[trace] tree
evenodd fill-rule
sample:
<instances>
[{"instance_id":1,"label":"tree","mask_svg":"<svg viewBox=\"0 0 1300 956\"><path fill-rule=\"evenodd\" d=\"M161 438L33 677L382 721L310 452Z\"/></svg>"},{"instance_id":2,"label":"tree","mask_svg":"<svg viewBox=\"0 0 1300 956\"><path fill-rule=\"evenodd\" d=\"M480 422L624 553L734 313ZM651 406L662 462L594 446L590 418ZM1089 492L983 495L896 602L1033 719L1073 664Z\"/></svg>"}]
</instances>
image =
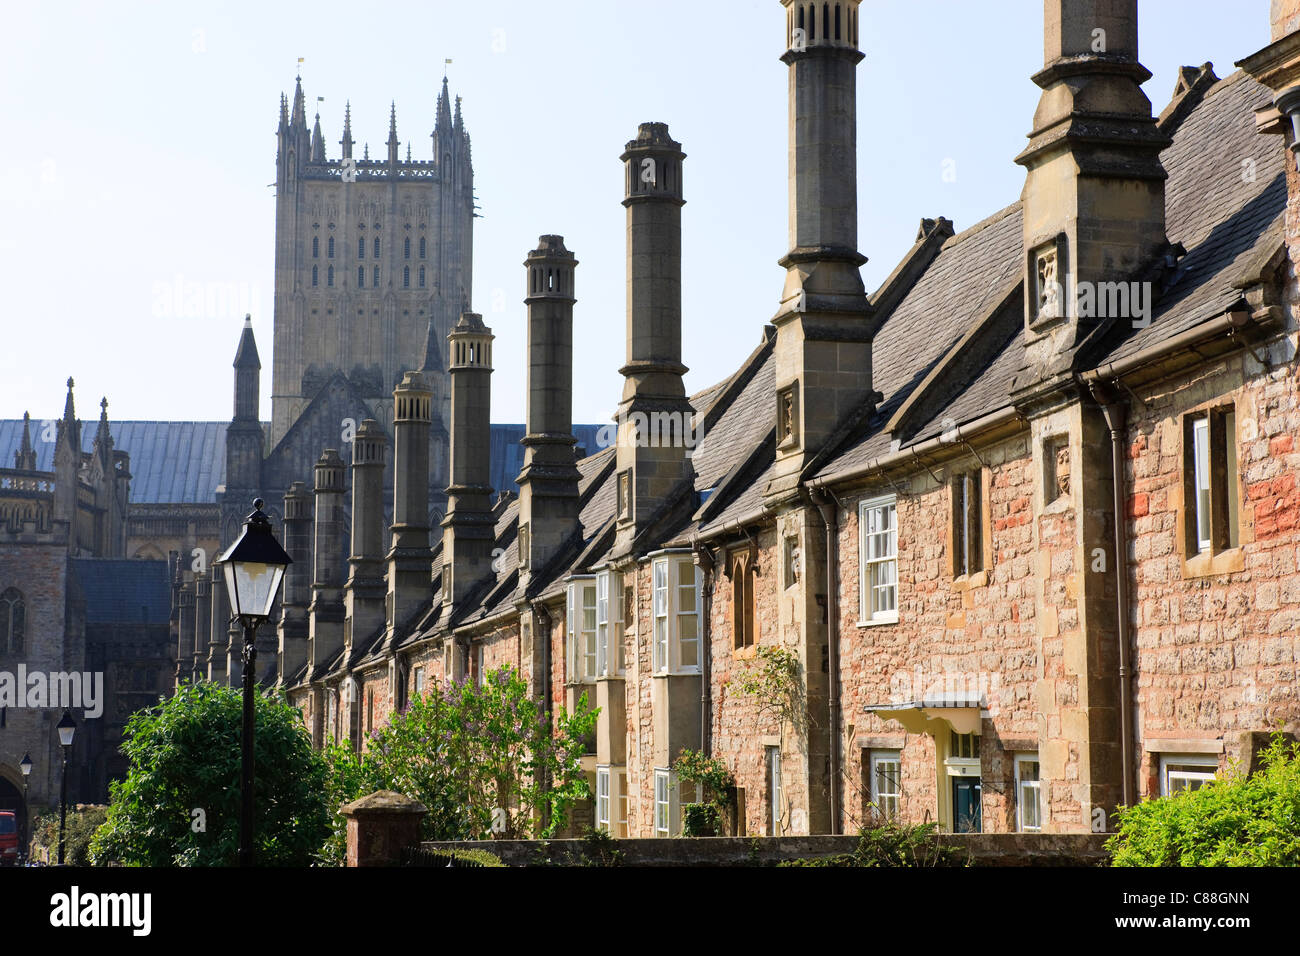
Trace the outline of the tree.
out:
<instances>
[{"instance_id":1,"label":"tree","mask_svg":"<svg viewBox=\"0 0 1300 956\"><path fill-rule=\"evenodd\" d=\"M598 717L583 695L573 716L561 708L550 726L540 702L529 697L526 684L511 668L503 667L487 675L480 688L467 681L444 683L412 699L407 710L370 735L367 752L360 757L338 753L330 758L335 792L353 798L381 788L396 791L420 801L429 811L424 822L424 837L432 840L549 837L557 831L575 801L591 797L580 761Z\"/></svg>"},{"instance_id":2,"label":"tree","mask_svg":"<svg viewBox=\"0 0 1300 956\"><path fill-rule=\"evenodd\" d=\"M1107 843L1115 866L1300 866L1300 744L1289 743L1278 733L1261 755L1261 770L1247 777L1237 767L1223 779L1210 782L1200 788L1144 801L1136 806L1119 809L1119 830Z\"/></svg>"},{"instance_id":3,"label":"tree","mask_svg":"<svg viewBox=\"0 0 1300 956\"><path fill-rule=\"evenodd\" d=\"M126 725L122 749L130 764L126 780L113 783L107 821L92 840L91 857L97 865L112 862L145 866L236 866L239 841L242 692L207 682L183 685L173 697L133 715ZM309 865L331 832L326 795L325 761L313 751L300 714L283 697L257 693L255 700L255 807L254 862L260 866Z\"/></svg>"}]
</instances>

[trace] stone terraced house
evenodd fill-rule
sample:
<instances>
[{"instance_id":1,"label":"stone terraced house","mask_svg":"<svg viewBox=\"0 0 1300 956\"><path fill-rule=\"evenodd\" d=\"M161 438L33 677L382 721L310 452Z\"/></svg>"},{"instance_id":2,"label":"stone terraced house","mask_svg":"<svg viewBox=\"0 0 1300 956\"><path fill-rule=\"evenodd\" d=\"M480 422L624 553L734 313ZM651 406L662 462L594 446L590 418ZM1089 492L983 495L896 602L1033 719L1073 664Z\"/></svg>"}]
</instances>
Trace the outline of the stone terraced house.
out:
<instances>
[{"instance_id":1,"label":"stone terraced house","mask_svg":"<svg viewBox=\"0 0 1300 956\"><path fill-rule=\"evenodd\" d=\"M643 124L625 148L628 288L627 355L615 446L575 461L571 400L576 257L553 235L527 256L529 393L519 498L493 500L487 451L492 332L471 312L448 334L451 474L440 540L425 517L432 384L414 371L394 391L392 539L384 539L382 477L390 452L383 428L363 424L352 452L350 561L311 558L344 553L344 462L329 450L286 498L284 540L295 561L286 582L277 673L319 744L334 739L365 747L368 734L437 680L478 680L502 665L517 669L548 707L572 707L584 692L601 710L587 764L594 800L573 818L629 837L679 835L685 793L671 767L684 748L721 758L736 776L739 833L838 833L884 818L937 822L946 830L1081 832L1109 829L1114 807L1202 783L1237 759L1249 765L1268 731L1300 729L1295 663L1300 659L1300 472L1295 251L1300 253L1300 188L1291 146L1300 105L1300 1L1274 2L1274 41L1223 79L1209 65L1182 69L1172 101L1154 116L1137 53L1137 0L1046 0L1042 98L1017 161L1027 172L1022 196L961 233L946 218L922 218L913 248L871 295L858 274L855 71L861 59L857 0L782 0L790 89L790 228L787 276L774 317L753 317L754 349L727 381L688 397L682 383L680 266L684 152L662 123ZM774 674L766 694L745 693L745 675Z\"/></svg>"}]
</instances>

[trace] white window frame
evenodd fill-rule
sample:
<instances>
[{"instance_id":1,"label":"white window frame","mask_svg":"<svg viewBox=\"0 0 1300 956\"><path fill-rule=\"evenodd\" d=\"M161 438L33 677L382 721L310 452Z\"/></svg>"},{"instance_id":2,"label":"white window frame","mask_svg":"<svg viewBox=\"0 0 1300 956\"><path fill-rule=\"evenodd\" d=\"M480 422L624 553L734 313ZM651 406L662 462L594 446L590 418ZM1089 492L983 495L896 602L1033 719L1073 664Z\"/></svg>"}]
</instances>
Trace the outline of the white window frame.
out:
<instances>
[{"instance_id":1,"label":"white window frame","mask_svg":"<svg viewBox=\"0 0 1300 956\"><path fill-rule=\"evenodd\" d=\"M895 494L863 500L859 505L860 623L886 623L897 622L899 600L897 499ZM871 512L887 511L892 520L885 531L868 531L871 522ZM884 548L886 553L871 557L871 545L878 543L881 534L885 535ZM888 569L892 574L892 584L877 584L877 575L884 575ZM886 607L883 600L886 588L893 589L892 606Z\"/></svg>"},{"instance_id":2,"label":"white window frame","mask_svg":"<svg viewBox=\"0 0 1300 956\"><path fill-rule=\"evenodd\" d=\"M1219 766L1218 756L1202 754L1167 754L1160 757L1160 786L1161 796L1170 796L1176 792L1191 789L1198 789L1217 778ZM1174 790L1170 784L1175 780L1181 782L1185 785ZM1191 783L1196 783L1194 787L1185 786Z\"/></svg>"},{"instance_id":3,"label":"white window frame","mask_svg":"<svg viewBox=\"0 0 1300 956\"><path fill-rule=\"evenodd\" d=\"M1014 763L1016 802L1016 823L1018 832L1041 832L1042 828L1043 807L1041 796L1041 763L1037 752L1016 755ZM1037 825L1025 824L1024 810L1032 798ZM1035 769L1032 780L1028 778L1024 768L1029 764L1033 764Z\"/></svg>"},{"instance_id":4,"label":"white window frame","mask_svg":"<svg viewBox=\"0 0 1300 956\"><path fill-rule=\"evenodd\" d=\"M700 609L702 586L702 574L690 553L657 557L652 560L651 578L652 584L653 652L652 673L697 674L701 672L701 656L702 650ZM693 637L683 638L683 622L689 620L693 625ZM680 583L686 568L690 568L688 583ZM684 593L690 595L690 610L685 609ZM683 658L694 656L694 664L683 664ZM683 654L684 648L694 651L692 655Z\"/></svg>"},{"instance_id":5,"label":"white window frame","mask_svg":"<svg viewBox=\"0 0 1300 956\"><path fill-rule=\"evenodd\" d=\"M475 644L473 649L474 657L475 687L482 688L485 684L484 661L484 644Z\"/></svg>"},{"instance_id":6,"label":"white window frame","mask_svg":"<svg viewBox=\"0 0 1300 956\"><path fill-rule=\"evenodd\" d=\"M870 801L884 820L899 820L901 809L901 750L873 750L870 754ZM893 791L885 791L880 786L881 768L893 766Z\"/></svg>"},{"instance_id":7,"label":"white window frame","mask_svg":"<svg viewBox=\"0 0 1300 956\"><path fill-rule=\"evenodd\" d=\"M596 771L596 827L612 835L611 828L611 772L609 766L597 766Z\"/></svg>"},{"instance_id":8,"label":"white window frame","mask_svg":"<svg viewBox=\"0 0 1300 956\"><path fill-rule=\"evenodd\" d=\"M615 777L617 793L614 800L617 811L617 831L614 836L625 838L628 834L628 808L629 802L627 788L627 773L625 768L619 768Z\"/></svg>"},{"instance_id":9,"label":"white window frame","mask_svg":"<svg viewBox=\"0 0 1300 956\"><path fill-rule=\"evenodd\" d=\"M413 686L412 697L421 696L424 691L424 666L418 666L413 669Z\"/></svg>"},{"instance_id":10,"label":"white window frame","mask_svg":"<svg viewBox=\"0 0 1300 956\"><path fill-rule=\"evenodd\" d=\"M1193 420L1192 427L1195 500L1194 507L1198 552L1205 552L1212 549L1211 476L1210 469L1211 445L1210 441L1209 418L1208 414Z\"/></svg>"},{"instance_id":11,"label":"white window frame","mask_svg":"<svg viewBox=\"0 0 1300 956\"><path fill-rule=\"evenodd\" d=\"M596 617L597 653L596 672L598 676L612 676L624 673L625 667L623 644L622 597L622 574L607 570L599 573L596 578Z\"/></svg>"},{"instance_id":12,"label":"white window frame","mask_svg":"<svg viewBox=\"0 0 1300 956\"><path fill-rule=\"evenodd\" d=\"M669 770L656 768L654 772L654 809L653 828L654 836L658 838L666 838L671 836L671 774Z\"/></svg>"},{"instance_id":13,"label":"white window frame","mask_svg":"<svg viewBox=\"0 0 1300 956\"><path fill-rule=\"evenodd\" d=\"M570 579L567 590L566 620L567 642L566 664L568 683L590 683L595 681L597 674L596 577L589 575Z\"/></svg>"}]
</instances>

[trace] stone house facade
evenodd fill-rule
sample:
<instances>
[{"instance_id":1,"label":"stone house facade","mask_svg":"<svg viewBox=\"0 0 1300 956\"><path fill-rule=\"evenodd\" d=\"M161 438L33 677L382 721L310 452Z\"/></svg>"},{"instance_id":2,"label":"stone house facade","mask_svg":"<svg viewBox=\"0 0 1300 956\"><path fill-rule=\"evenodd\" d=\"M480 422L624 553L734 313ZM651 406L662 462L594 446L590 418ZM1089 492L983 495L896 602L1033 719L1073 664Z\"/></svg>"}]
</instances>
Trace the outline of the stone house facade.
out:
<instances>
[{"instance_id":1,"label":"stone house facade","mask_svg":"<svg viewBox=\"0 0 1300 956\"><path fill-rule=\"evenodd\" d=\"M497 666L514 667L551 708L572 707L583 693L601 710L588 768L594 799L573 818L627 837L679 835L687 792L672 767L684 748L721 758L735 776L738 833L837 833L891 818L961 830L1076 833L1108 830L1115 807L1201 783L1238 761L1249 766L1267 732L1300 730L1295 622L1300 611L1294 246L1300 191L1293 154L1300 48L1292 3L1275 3L1273 42L1221 80L1210 65L1182 70L1171 102L1156 116L1140 87L1136 0L1046 0L1042 99L1019 163L1027 169L1021 198L961 233L943 217L922 219L912 249L872 295L858 276L855 69L861 59L857 0L785 0L784 61L791 75L790 248L777 314L755 325L756 347L729 379L689 397L682 386L680 262L685 155L664 124L643 123L624 151L628 257L627 358L612 447L576 461L570 406L577 260L559 236L543 236L526 261L530 390L519 498L494 500L485 478L492 331L470 312L448 334L451 469L440 539L413 504L382 543L382 488L352 480L350 573L313 557L343 529L331 516L341 500L343 462L328 450L314 468L314 534L285 534L312 579L287 584L278 676L320 743L338 739L364 748L367 733L435 680L479 680ZM427 472L429 382L413 372L394 392L393 501L408 500ZM351 469L385 466L391 449L379 439Z\"/></svg>"}]
</instances>

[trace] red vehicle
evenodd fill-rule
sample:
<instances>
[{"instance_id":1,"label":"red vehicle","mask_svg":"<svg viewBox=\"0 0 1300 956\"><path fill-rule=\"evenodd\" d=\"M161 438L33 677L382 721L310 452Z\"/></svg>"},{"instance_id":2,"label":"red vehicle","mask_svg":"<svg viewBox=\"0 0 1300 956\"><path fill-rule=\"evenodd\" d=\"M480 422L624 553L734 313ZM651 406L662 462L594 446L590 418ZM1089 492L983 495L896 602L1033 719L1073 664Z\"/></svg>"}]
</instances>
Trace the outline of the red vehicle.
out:
<instances>
[{"instance_id":1,"label":"red vehicle","mask_svg":"<svg viewBox=\"0 0 1300 956\"><path fill-rule=\"evenodd\" d=\"M18 864L19 842L16 815L11 811L0 811L0 865L14 865Z\"/></svg>"}]
</instances>

